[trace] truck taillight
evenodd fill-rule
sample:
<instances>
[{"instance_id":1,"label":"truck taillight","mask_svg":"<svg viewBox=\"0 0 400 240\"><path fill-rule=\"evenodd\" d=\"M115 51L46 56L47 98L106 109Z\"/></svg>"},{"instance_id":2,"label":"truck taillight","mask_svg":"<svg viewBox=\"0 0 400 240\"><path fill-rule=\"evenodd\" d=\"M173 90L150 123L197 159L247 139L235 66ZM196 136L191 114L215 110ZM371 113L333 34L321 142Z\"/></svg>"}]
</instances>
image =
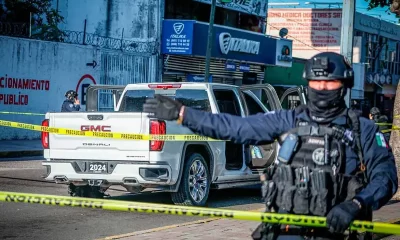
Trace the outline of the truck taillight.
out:
<instances>
[{"instance_id":1,"label":"truck taillight","mask_svg":"<svg viewBox=\"0 0 400 240\"><path fill-rule=\"evenodd\" d=\"M172 89L181 88L181 84L148 84L148 87L151 89L164 89L162 90Z\"/></svg>"},{"instance_id":2,"label":"truck taillight","mask_svg":"<svg viewBox=\"0 0 400 240\"><path fill-rule=\"evenodd\" d=\"M49 147L49 133L47 132L41 132L41 139L42 145L44 149L48 149ZM49 125L49 121L50 120L46 119L42 121L42 126L48 127Z\"/></svg>"},{"instance_id":3,"label":"truck taillight","mask_svg":"<svg viewBox=\"0 0 400 240\"><path fill-rule=\"evenodd\" d=\"M166 133L166 123L163 121L155 120L151 120L150 123L150 134L159 135L165 135ZM150 141L150 150L153 151L160 151L162 150L164 145L164 141Z\"/></svg>"}]
</instances>

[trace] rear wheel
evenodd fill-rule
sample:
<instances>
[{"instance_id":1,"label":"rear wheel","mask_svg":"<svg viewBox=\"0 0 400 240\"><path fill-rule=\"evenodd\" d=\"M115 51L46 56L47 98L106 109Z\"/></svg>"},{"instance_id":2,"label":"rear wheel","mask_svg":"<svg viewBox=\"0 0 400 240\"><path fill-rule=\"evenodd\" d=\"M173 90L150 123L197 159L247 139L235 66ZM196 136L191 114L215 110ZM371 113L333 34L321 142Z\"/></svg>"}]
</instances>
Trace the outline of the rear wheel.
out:
<instances>
[{"instance_id":1,"label":"rear wheel","mask_svg":"<svg viewBox=\"0 0 400 240\"><path fill-rule=\"evenodd\" d=\"M178 192L174 193L171 193L172 200L176 205L197 206L204 206L206 203L209 195L210 185L210 172L207 163L202 155L197 153L192 153L186 158L184 166L183 173Z\"/></svg>"}]
</instances>

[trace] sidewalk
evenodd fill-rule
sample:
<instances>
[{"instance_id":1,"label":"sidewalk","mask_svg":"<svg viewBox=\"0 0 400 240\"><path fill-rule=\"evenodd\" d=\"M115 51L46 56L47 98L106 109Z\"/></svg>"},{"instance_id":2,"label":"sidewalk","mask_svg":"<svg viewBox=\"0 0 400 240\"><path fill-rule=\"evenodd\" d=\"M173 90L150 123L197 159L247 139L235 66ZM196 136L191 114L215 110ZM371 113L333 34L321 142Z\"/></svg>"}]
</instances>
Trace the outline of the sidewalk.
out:
<instances>
[{"instance_id":1,"label":"sidewalk","mask_svg":"<svg viewBox=\"0 0 400 240\"><path fill-rule=\"evenodd\" d=\"M172 239L177 240L198 239L217 240L230 239L234 240L245 239L251 239L251 232L258 226L259 222L222 219L206 219L200 221L192 222L184 224L164 227L135 232L112 237L104 238L107 239L116 239L131 240L138 239L142 240L159 239ZM374 221L394 223L400 221L400 201L383 207L378 211L374 212ZM386 236L376 235L373 239L380 239Z\"/></svg>"},{"instance_id":2,"label":"sidewalk","mask_svg":"<svg viewBox=\"0 0 400 240\"><path fill-rule=\"evenodd\" d=\"M42 156L43 154L43 148L41 142L41 140L1 140L0 143L0 160L1 162L1 158L14 158L18 157L37 156Z\"/></svg>"}]
</instances>

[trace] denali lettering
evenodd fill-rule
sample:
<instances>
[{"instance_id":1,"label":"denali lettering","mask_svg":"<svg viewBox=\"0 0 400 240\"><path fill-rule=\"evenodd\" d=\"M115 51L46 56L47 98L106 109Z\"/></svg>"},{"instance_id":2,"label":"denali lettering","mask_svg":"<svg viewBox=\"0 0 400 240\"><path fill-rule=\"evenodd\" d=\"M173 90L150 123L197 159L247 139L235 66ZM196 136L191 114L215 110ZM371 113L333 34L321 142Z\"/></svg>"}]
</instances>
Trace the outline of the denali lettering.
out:
<instances>
[{"instance_id":1,"label":"denali lettering","mask_svg":"<svg viewBox=\"0 0 400 240\"><path fill-rule=\"evenodd\" d=\"M81 131L87 131L104 132L110 132L111 130L111 126L107 126L97 125L98 126L92 125L82 125L81 127Z\"/></svg>"},{"instance_id":2,"label":"denali lettering","mask_svg":"<svg viewBox=\"0 0 400 240\"><path fill-rule=\"evenodd\" d=\"M86 146L110 146L110 144L100 143L84 143L81 145Z\"/></svg>"}]
</instances>

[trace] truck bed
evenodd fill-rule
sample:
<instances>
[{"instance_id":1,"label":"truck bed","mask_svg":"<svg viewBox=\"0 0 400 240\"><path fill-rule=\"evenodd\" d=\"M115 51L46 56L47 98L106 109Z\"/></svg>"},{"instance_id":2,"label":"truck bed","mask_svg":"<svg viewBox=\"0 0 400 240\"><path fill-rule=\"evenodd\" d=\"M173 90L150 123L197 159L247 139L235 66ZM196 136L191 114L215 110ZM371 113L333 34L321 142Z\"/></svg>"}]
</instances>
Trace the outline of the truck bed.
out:
<instances>
[{"instance_id":1,"label":"truck bed","mask_svg":"<svg viewBox=\"0 0 400 240\"><path fill-rule=\"evenodd\" d=\"M83 159L88 160L92 159L101 160L140 161L148 161L149 157L150 144L149 141L102 138L79 136L61 135L52 133L49 137L49 149L45 150L45 158L56 159L72 159L76 160ZM85 131L110 132L141 134L149 134L149 120L146 113L108 112L72 112L70 113L48 113L46 117L49 121L49 127L64 128Z\"/></svg>"}]
</instances>

